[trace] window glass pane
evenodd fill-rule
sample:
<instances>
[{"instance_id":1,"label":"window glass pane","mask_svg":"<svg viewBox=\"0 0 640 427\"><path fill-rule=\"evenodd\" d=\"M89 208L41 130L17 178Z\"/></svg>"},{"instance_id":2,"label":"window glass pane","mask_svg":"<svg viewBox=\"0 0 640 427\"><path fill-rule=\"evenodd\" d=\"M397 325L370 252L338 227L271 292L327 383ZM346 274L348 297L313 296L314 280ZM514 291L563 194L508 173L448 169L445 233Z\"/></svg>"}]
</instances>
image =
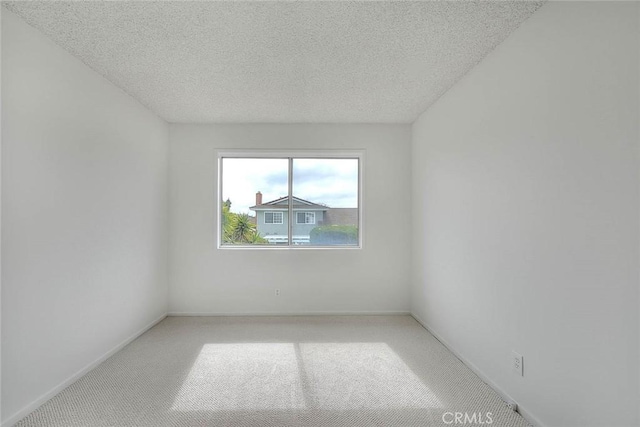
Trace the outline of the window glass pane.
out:
<instances>
[{"instance_id":1,"label":"window glass pane","mask_svg":"<svg viewBox=\"0 0 640 427\"><path fill-rule=\"evenodd\" d=\"M264 223L267 224L282 224L283 222L283 213L281 212L265 212L264 215Z\"/></svg>"},{"instance_id":2,"label":"window glass pane","mask_svg":"<svg viewBox=\"0 0 640 427\"><path fill-rule=\"evenodd\" d=\"M313 212L308 212L306 213L305 214L305 223L308 224L315 224L315 213Z\"/></svg>"},{"instance_id":3,"label":"window glass pane","mask_svg":"<svg viewBox=\"0 0 640 427\"><path fill-rule=\"evenodd\" d=\"M288 178L288 159L254 158L221 158L222 172L222 201L221 211L222 245L260 245L288 243L287 212Z\"/></svg>"},{"instance_id":4,"label":"window glass pane","mask_svg":"<svg viewBox=\"0 0 640 427\"><path fill-rule=\"evenodd\" d=\"M359 241L358 171L359 165L358 159L307 159L293 158L293 207L297 220L292 230L294 244L326 246L351 246L358 245Z\"/></svg>"}]
</instances>

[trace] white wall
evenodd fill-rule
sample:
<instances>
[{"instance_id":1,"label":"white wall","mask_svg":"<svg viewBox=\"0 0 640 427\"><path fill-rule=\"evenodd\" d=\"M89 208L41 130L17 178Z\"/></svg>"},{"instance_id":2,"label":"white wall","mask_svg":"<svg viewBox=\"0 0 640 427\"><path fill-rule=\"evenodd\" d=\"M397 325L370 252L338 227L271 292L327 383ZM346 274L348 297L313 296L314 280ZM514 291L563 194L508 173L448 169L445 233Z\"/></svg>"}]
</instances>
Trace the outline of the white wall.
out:
<instances>
[{"instance_id":1,"label":"white wall","mask_svg":"<svg viewBox=\"0 0 640 427\"><path fill-rule=\"evenodd\" d=\"M409 169L410 125L170 125L170 242L170 313L217 313L388 312L409 310L410 251L410 173ZM365 149L364 170L364 249L360 250L273 250L257 249L233 250L216 248L217 178L216 149ZM281 288L281 296L274 297L274 288Z\"/></svg>"},{"instance_id":2,"label":"white wall","mask_svg":"<svg viewBox=\"0 0 640 427\"><path fill-rule=\"evenodd\" d=\"M11 13L2 10L2 326L2 411L6 424L23 415L52 390L165 313L167 308L167 240L168 126L138 103Z\"/></svg>"},{"instance_id":3,"label":"white wall","mask_svg":"<svg viewBox=\"0 0 640 427\"><path fill-rule=\"evenodd\" d=\"M638 273L639 269L638 90L638 4L633 2L550 2L543 7L414 123L412 143L414 256L412 311L452 348L544 426L638 426ZM517 377L509 371L511 350L524 354L525 377Z\"/></svg>"},{"instance_id":4,"label":"white wall","mask_svg":"<svg viewBox=\"0 0 640 427\"><path fill-rule=\"evenodd\" d=\"M2 288L2 265L1 244L0 245L0 390L1 390L2 378L2 357L1 359L2 351L1 339L2 321L2 306L1 302ZM0 242L1 242L2 220L1 221L2 215L2 169L1 165L2 139L2 126L1 101L0 104ZM2 57L0 54L0 80L1 82L2 68L1 66L2 62ZM2 420L2 406L0 401L0 424ZM0 48L2 44L2 32L0 29ZM0 101L2 98L2 86L0 83ZM0 23L2 18L2 7L0 7ZM1 391L0 392L0 399L1 397Z\"/></svg>"}]
</instances>

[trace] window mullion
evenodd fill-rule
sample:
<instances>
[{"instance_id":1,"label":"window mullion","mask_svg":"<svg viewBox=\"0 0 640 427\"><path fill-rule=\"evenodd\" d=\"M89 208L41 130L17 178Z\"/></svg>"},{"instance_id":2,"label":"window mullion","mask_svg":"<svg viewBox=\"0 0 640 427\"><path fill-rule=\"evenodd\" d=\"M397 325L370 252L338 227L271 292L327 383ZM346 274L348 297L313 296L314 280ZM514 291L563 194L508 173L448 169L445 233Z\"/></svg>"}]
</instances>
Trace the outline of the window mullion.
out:
<instances>
[{"instance_id":1,"label":"window mullion","mask_svg":"<svg viewBox=\"0 0 640 427\"><path fill-rule=\"evenodd\" d=\"M288 215L288 246L292 245L293 238L292 234L293 230L293 223L294 219L293 214L293 196L292 192L293 184L293 158L289 156L288 161Z\"/></svg>"}]
</instances>

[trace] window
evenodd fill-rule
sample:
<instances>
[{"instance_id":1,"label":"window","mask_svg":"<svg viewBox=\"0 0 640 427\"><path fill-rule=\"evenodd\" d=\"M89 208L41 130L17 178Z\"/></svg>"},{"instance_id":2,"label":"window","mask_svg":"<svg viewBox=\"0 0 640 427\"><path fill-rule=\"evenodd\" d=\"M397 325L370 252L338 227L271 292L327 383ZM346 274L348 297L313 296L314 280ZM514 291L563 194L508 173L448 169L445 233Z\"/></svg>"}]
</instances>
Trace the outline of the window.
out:
<instances>
[{"instance_id":1,"label":"window","mask_svg":"<svg viewBox=\"0 0 640 427\"><path fill-rule=\"evenodd\" d=\"M218 155L219 177L219 209L218 213L219 247L361 247L362 238L361 223L361 182L362 152L283 152L277 151L243 152L232 152L220 151Z\"/></svg>"},{"instance_id":2,"label":"window","mask_svg":"<svg viewBox=\"0 0 640 427\"><path fill-rule=\"evenodd\" d=\"M315 213L313 212L298 212L297 215L297 223L300 224L315 224Z\"/></svg>"},{"instance_id":3,"label":"window","mask_svg":"<svg viewBox=\"0 0 640 427\"><path fill-rule=\"evenodd\" d=\"M283 216L282 212L265 212L264 215L264 223L267 224L283 224Z\"/></svg>"}]
</instances>

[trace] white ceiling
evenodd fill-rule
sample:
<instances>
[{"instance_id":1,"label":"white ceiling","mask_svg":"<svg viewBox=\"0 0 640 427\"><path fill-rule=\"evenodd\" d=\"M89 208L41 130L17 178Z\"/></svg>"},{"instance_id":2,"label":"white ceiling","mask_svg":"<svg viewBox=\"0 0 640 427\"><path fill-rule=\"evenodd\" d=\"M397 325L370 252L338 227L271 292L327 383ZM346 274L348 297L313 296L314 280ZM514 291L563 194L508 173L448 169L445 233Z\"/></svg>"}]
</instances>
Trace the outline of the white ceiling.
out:
<instances>
[{"instance_id":1,"label":"white ceiling","mask_svg":"<svg viewBox=\"0 0 640 427\"><path fill-rule=\"evenodd\" d=\"M411 122L541 6L542 2L515 1L445 2L341 2L119 1L91 2L19 1L3 2L5 6L169 122Z\"/></svg>"}]
</instances>

